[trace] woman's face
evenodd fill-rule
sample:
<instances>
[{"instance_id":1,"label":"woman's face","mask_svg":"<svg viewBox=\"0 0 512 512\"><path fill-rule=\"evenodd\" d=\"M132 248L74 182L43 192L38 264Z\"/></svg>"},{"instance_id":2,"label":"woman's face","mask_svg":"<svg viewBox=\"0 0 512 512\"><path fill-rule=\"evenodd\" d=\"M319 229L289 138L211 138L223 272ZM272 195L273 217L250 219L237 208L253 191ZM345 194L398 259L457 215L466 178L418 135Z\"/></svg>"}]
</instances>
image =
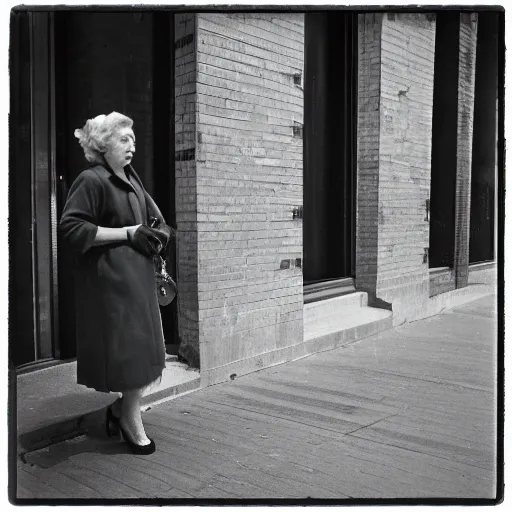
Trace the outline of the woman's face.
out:
<instances>
[{"instance_id":1,"label":"woman's face","mask_svg":"<svg viewBox=\"0 0 512 512\"><path fill-rule=\"evenodd\" d=\"M105 158L109 164L114 169L119 169L124 167L130 163L133 157L135 150L135 138L133 130L129 127L125 127L115 132L110 139L106 146Z\"/></svg>"}]
</instances>

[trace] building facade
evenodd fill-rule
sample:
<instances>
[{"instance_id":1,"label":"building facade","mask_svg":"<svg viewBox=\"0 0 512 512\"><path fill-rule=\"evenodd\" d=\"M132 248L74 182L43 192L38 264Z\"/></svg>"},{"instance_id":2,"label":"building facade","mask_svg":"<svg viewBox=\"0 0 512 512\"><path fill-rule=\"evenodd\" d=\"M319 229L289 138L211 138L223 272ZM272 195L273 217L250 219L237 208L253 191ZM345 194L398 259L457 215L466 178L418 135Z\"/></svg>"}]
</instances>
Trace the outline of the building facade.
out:
<instances>
[{"instance_id":1,"label":"building facade","mask_svg":"<svg viewBox=\"0 0 512 512\"><path fill-rule=\"evenodd\" d=\"M200 368L202 386L344 344L387 328L434 314L453 298L496 280L495 227L497 160L500 12L366 13L339 11L312 13L171 13L82 13L70 12L13 14L11 66L13 86L11 148L11 341L11 360L15 366L73 356L72 276L60 251L55 227L70 183L83 168L80 151L71 134L88 117L115 109L133 117L139 143L134 165L178 232L175 268L179 295L173 306L162 311L166 340L193 366Z\"/></svg>"}]
</instances>

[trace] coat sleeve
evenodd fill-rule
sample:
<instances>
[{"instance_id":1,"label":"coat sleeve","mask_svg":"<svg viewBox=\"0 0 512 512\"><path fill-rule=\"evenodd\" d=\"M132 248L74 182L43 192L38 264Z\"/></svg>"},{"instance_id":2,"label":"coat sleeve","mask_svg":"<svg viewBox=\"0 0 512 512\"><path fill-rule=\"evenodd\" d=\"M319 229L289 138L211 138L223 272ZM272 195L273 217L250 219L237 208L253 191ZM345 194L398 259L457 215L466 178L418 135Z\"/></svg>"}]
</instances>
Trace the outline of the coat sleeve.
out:
<instances>
[{"instance_id":1,"label":"coat sleeve","mask_svg":"<svg viewBox=\"0 0 512 512\"><path fill-rule=\"evenodd\" d=\"M93 245L97 232L102 210L103 198L103 188L99 178L93 171L84 171L77 177L70 190L68 195L59 226L59 231L63 238L70 246L74 250L83 254Z\"/></svg>"}]
</instances>

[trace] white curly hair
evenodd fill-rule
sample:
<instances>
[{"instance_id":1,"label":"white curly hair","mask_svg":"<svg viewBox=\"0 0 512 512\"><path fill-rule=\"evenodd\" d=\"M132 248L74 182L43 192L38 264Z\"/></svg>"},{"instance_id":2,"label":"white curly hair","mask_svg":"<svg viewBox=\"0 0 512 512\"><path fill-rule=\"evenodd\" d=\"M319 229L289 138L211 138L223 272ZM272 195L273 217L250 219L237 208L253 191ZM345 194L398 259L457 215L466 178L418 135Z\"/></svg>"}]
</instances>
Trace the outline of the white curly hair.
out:
<instances>
[{"instance_id":1,"label":"white curly hair","mask_svg":"<svg viewBox=\"0 0 512 512\"><path fill-rule=\"evenodd\" d=\"M133 120L126 116L117 112L112 112L107 115L102 114L87 120L83 128L76 129L74 133L84 151L85 157L90 163L104 163L103 155L106 150L106 145L114 133L118 130L127 127L132 128L133 124Z\"/></svg>"}]
</instances>

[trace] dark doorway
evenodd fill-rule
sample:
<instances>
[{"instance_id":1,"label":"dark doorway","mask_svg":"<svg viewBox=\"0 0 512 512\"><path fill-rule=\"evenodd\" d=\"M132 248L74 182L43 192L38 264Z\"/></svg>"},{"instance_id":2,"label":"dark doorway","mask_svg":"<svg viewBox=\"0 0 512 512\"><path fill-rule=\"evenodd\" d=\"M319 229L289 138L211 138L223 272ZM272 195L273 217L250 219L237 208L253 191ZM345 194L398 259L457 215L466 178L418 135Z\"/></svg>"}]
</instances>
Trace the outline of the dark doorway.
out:
<instances>
[{"instance_id":1,"label":"dark doorway","mask_svg":"<svg viewBox=\"0 0 512 512\"><path fill-rule=\"evenodd\" d=\"M53 221L56 211L52 177L54 170L54 136L52 110L54 99L53 83L50 76L53 65L51 49L52 44L53 16L47 12L14 12L12 16L11 33L11 100L12 116L10 120L10 221L11 295L10 300L11 308L10 325L12 336L11 359L16 366L34 362L44 362L58 355L58 329L55 306L57 289L54 270L56 266L56 225Z\"/></svg>"},{"instance_id":2,"label":"dark doorway","mask_svg":"<svg viewBox=\"0 0 512 512\"><path fill-rule=\"evenodd\" d=\"M458 78L459 60L459 36L460 16L459 12L445 12L437 14L436 27L434 80L432 134L431 184L430 205L430 231L429 264L430 268L448 267L452 268L454 264L455 232L455 202L457 159Z\"/></svg>"},{"instance_id":3,"label":"dark doorway","mask_svg":"<svg viewBox=\"0 0 512 512\"><path fill-rule=\"evenodd\" d=\"M9 125L10 134L9 141L9 272L9 361L17 367L38 359L34 338L34 308L32 236L31 151L31 104L30 100L31 74L31 60L29 18L28 13L13 13L11 17L10 38L10 88L11 86Z\"/></svg>"},{"instance_id":4,"label":"dark doorway","mask_svg":"<svg viewBox=\"0 0 512 512\"><path fill-rule=\"evenodd\" d=\"M303 235L304 251L303 272L305 285L355 276L355 212L357 104L357 15L349 12L330 12L326 13L308 13L305 17L304 135L304 214Z\"/></svg>"},{"instance_id":5,"label":"dark doorway","mask_svg":"<svg viewBox=\"0 0 512 512\"><path fill-rule=\"evenodd\" d=\"M95 13L72 11L16 13L11 17L11 93L10 238L12 242L10 254L11 290L10 331L16 338L10 349L10 357L15 366L52 359L67 359L76 356L74 292L71 256L58 244L57 227L70 184L88 165L73 133L90 117L116 110L133 118L137 141L137 150L133 164L147 188L159 205L169 224L175 226L174 185L174 17L171 13ZM177 339L177 301L161 310L166 343L174 344Z\"/></svg>"},{"instance_id":6,"label":"dark doorway","mask_svg":"<svg viewBox=\"0 0 512 512\"><path fill-rule=\"evenodd\" d=\"M498 17L496 13L480 12L478 18L478 32L476 58L475 90L471 184L469 262L474 263L494 260L494 237L495 189L497 126L498 53Z\"/></svg>"},{"instance_id":7,"label":"dark doorway","mask_svg":"<svg viewBox=\"0 0 512 512\"><path fill-rule=\"evenodd\" d=\"M68 11L55 13L56 69L56 90L59 100L56 111L57 127L57 165L59 180L59 218L69 188L79 173L87 167L82 151L73 134L75 129L81 127L88 118L116 111L126 114L133 119L137 142L137 149L133 163L147 190L155 199L170 225L175 225L174 190L174 117L173 113L174 99L174 64L173 60L174 24L173 15L168 13L89 13ZM69 254L59 250L59 293L61 358L76 356L72 265ZM161 310L166 342L173 343L177 329L176 302Z\"/></svg>"}]
</instances>

